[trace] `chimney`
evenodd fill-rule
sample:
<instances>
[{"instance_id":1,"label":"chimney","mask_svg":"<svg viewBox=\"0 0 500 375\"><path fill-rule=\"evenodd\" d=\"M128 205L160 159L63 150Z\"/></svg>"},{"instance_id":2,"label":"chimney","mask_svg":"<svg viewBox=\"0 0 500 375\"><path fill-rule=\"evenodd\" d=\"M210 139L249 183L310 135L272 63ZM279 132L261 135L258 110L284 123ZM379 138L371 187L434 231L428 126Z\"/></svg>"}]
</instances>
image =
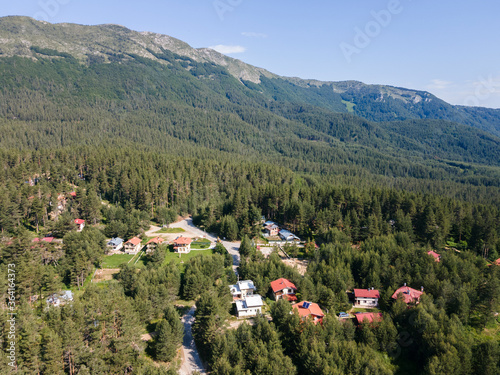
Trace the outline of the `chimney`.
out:
<instances>
[{"instance_id":1,"label":"chimney","mask_svg":"<svg viewBox=\"0 0 500 375\"><path fill-rule=\"evenodd\" d=\"M405 288L407 285L405 282L404 284Z\"/></svg>"},{"instance_id":2,"label":"chimney","mask_svg":"<svg viewBox=\"0 0 500 375\"><path fill-rule=\"evenodd\" d=\"M424 288L425 287L421 286L421 292L424 292Z\"/></svg>"}]
</instances>

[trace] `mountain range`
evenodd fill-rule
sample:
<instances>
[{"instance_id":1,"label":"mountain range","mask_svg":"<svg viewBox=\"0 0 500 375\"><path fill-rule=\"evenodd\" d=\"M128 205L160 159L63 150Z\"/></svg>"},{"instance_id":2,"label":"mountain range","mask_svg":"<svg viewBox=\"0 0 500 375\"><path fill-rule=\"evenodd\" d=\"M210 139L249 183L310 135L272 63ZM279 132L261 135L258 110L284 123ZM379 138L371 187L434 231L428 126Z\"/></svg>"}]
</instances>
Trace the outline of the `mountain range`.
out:
<instances>
[{"instance_id":1,"label":"mountain range","mask_svg":"<svg viewBox=\"0 0 500 375\"><path fill-rule=\"evenodd\" d=\"M0 19L0 107L0 146L33 149L74 145L133 144L188 156L198 152L221 152L251 160L278 162L295 169L321 172L330 171L339 165L365 169L373 173L394 176L425 178L471 178L478 175L496 180L500 158L500 110L450 105L428 92L381 85L368 85L357 81L327 82L280 76L206 48L195 49L175 38L150 32L137 32L118 25L87 26L72 24L52 24L25 17L5 17Z\"/></svg>"}]
</instances>

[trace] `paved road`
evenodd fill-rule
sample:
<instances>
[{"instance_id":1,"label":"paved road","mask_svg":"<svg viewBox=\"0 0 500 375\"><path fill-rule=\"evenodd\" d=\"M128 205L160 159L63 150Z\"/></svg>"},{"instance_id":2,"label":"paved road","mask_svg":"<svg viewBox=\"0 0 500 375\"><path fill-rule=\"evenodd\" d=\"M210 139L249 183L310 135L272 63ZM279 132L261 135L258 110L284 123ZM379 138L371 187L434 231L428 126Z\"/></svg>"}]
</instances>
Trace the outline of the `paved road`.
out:
<instances>
[{"instance_id":1,"label":"paved road","mask_svg":"<svg viewBox=\"0 0 500 375\"><path fill-rule=\"evenodd\" d=\"M185 330L184 335L182 351L183 351L183 362L180 368L178 373L181 375L191 375L195 370L201 374L206 374L200 357L196 347L194 339L192 333L192 325L195 319L194 314L196 307L194 306L181 318L184 325Z\"/></svg>"}]
</instances>

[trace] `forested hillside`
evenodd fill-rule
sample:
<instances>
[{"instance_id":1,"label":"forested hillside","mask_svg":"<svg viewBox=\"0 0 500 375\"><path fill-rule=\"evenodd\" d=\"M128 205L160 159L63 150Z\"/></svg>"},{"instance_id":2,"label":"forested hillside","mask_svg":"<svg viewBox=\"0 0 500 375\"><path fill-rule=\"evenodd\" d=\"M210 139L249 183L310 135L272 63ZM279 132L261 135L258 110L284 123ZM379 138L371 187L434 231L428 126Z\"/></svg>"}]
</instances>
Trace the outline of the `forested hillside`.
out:
<instances>
[{"instance_id":1,"label":"forested hillside","mask_svg":"<svg viewBox=\"0 0 500 375\"><path fill-rule=\"evenodd\" d=\"M3 312L8 307L10 265L15 264L18 348L16 356L19 374L176 374L184 329L179 316L196 303L197 309L193 333L208 370L213 374L461 374L494 375L500 372L500 267L494 263L500 258L500 143L496 110L454 107L426 93L386 87L369 87L356 83L325 83L281 77L205 50L195 50L179 40L150 33L137 33L115 25L92 27L47 24L17 17L0 19L0 281ZM238 277L252 280L266 301L265 316L235 327L229 288L238 279L231 267L233 260L221 243L200 255L181 259L165 244L129 263L117 263L113 279L94 283L93 276L110 260L108 239L137 237L143 246L151 239L145 233L154 225L160 227L173 223L179 216L192 216L194 224L229 241L241 240ZM256 246L267 242L262 236L263 216L302 238L301 246L285 247L289 254L307 263L302 273L286 264L276 251L266 258ZM381 293L379 310L384 318L376 324L355 324L338 319L338 314L351 308L347 291L376 287ZM316 302L326 313L321 325L299 319L288 302L270 299L270 282L283 276L293 281L302 300ZM410 308L391 294L405 283L426 291L419 303ZM48 306L47 297L62 290L72 290L76 299L62 307ZM7 350L8 315L0 313L0 348ZM10 370L7 358L0 357L0 373ZM75 218L87 224L78 232ZM428 252L439 252L439 263ZM377 100L382 89L385 100Z\"/></svg>"}]
</instances>

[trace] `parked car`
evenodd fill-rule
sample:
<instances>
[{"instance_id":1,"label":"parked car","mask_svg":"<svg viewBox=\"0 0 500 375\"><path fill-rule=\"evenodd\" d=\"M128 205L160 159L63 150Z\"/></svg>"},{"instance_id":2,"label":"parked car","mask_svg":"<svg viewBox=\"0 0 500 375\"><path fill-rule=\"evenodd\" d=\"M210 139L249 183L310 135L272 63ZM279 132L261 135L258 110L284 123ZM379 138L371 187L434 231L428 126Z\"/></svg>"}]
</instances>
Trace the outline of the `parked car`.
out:
<instances>
[{"instance_id":1,"label":"parked car","mask_svg":"<svg viewBox=\"0 0 500 375\"><path fill-rule=\"evenodd\" d=\"M349 314L348 314L344 312L340 312L339 314L339 318L349 318Z\"/></svg>"}]
</instances>

